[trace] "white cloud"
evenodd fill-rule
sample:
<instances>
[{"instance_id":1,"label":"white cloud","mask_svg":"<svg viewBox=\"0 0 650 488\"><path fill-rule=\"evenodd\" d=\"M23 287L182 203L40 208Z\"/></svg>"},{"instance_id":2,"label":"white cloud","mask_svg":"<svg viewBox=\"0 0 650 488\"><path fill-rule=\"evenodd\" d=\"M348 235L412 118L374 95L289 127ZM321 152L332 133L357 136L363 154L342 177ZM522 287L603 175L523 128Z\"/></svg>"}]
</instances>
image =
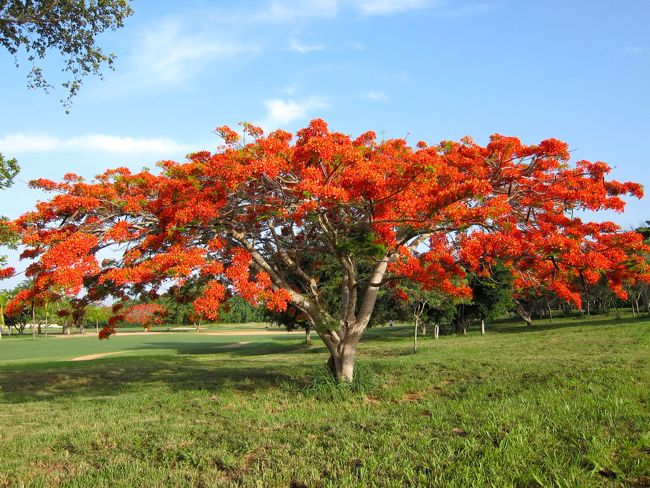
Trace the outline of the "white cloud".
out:
<instances>
[{"instance_id":1,"label":"white cloud","mask_svg":"<svg viewBox=\"0 0 650 488\"><path fill-rule=\"evenodd\" d=\"M410 10L428 7L431 3L427 0L355 0L353 3L364 15L388 15Z\"/></svg>"},{"instance_id":2,"label":"white cloud","mask_svg":"<svg viewBox=\"0 0 650 488\"><path fill-rule=\"evenodd\" d=\"M263 9L255 15L249 16L249 20L260 22L269 22L288 23L311 19L327 19L336 17L342 10L355 10L366 16L387 15L411 10L424 8L438 4L442 0L301 0L273 0Z\"/></svg>"},{"instance_id":3,"label":"white cloud","mask_svg":"<svg viewBox=\"0 0 650 488\"><path fill-rule=\"evenodd\" d=\"M44 134L10 134L0 138L0 150L10 154L70 150L79 150L120 154L170 154L189 151L189 148L167 138L137 138L125 136L116 136L101 134L91 134L79 137L65 138L59 138Z\"/></svg>"},{"instance_id":4,"label":"white cloud","mask_svg":"<svg viewBox=\"0 0 650 488\"><path fill-rule=\"evenodd\" d=\"M49 151L58 147L60 141L56 138L46 135L41 134L37 135L11 134L4 137L0 138L0 152L9 153L26 152L30 151L35 152Z\"/></svg>"},{"instance_id":5,"label":"white cloud","mask_svg":"<svg viewBox=\"0 0 650 488\"><path fill-rule=\"evenodd\" d=\"M645 47L637 45L629 45L631 46L626 46L622 51L627 54L637 55L642 54L644 54L647 50Z\"/></svg>"},{"instance_id":6,"label":"white cloud","mask_svg":"<svg viewBox=\"0 0 650 488\"><path fill-rule=\"evenodd\" d=\"M244 54L253 54L259 51L259 47L249 42L241 42L222 38L212 30L200 29L187 30L178 20L168 20L144 30L136 39L131 56L126 65L113 79L117 93L153 88L168 89L185 85L211 63L218 59L230 58Z\"/></svg>"},{"instance_id":7,"label":"white cloud","mask_svg":"<svg viewBox=\"0 0 650 488\"><path fill-rule=\"evenodd\" d=\"M325 46L318 44L304 44L294 38L290 39L290 49L301 54L304 54L315 51L320 51L325 49Z\"/></svg>"},{"instance_id":8,"label":"white cloud","mask_svg":"<svg viewBox=\"0 0 650 488\"><path fill-rule=\"evenodd\" d=\"M383 92L375 90L371 90L365 94L365 97L371 100L380 101L388 101L388 99L387 95Z\"/></svg>"},{"instance_id":9,"label":"white cloud","mask_svg":"<svg viewBox=\"0 0 650 488\"><path fill-rule=\"evenodd\" d=\"M330 18L335 17L339 10L339 4L337 0L309 0L277 1L271 1L269 7L252 18L255 20L269 22L291 22L303 19L316 18Z\"/></svg>"},{"instance_id":10,"label":"white cloud","mask_svg":"<svg viewBox=\"0 0 650 488\"><path fill-rule=\"evenodd\" d=\"M299 101L294 100L272 99L265 102L267 110L267 114L263 120L258 123L266 130L273 130L284 127L294 121L308 117L312 110L329 107L328 103L321 97L313 97Z\"/></svg>"},{"instance_id":11,"label":"white cloud","mask_svg":"<svg viewBox=\"0 0 650 488\"><path fill-rule=\"evenodd\" d=\"M363 43L356 41L350 41L345 44L345 47L356 51L361 51L365 49L365 47Z\"/></svg>"}]
</instances>

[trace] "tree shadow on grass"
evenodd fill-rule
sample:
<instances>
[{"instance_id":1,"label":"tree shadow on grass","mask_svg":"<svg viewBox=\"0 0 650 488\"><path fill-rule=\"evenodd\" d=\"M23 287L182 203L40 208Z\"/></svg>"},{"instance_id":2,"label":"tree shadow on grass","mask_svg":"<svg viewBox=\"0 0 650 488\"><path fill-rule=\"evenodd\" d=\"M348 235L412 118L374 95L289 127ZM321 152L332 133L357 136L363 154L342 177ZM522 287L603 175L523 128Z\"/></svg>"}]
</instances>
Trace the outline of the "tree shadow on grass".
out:
<instances>
[{"instance_id":1,"label":"tree shadow on grass","mask_svg":"<svg viewBox=\"0 0 650 488\"><path fill-rule=\"evenodd\" d=\"M532 326L527 326L522 322L502 322L489 327L489 331L499 333L530 333L553 330L588 326L590 327L609 326L626 325L644 322L650 322L650 317L625 318L607 317L578 317L560 318L551 322L547 320L540 322L533 321Z\"/></svg>"},{"instance_id":2,"label":"tree shadow on grass","mask_svg":"<svg viewBox=\"0 0 650 488\"><path fill-rule=\"evenodd\" d=\"M309 346L258 343L245 350L232 344L219 348L219 353L226 352L243 357L231 360L226 356L215 355L214 360L182 357L186 354L215 354L216 350L208 345L201 349L200 344L164 343L163 348L175 347L181 356L112 356L85 362L62 362L39 364L16 365L6 368L0 368L0 404L14 404L74 397L85 398L109 397L134 391L141 391L154 384L163 384L172 391L193 391L202 390L216 393L225 390L247 392L271 390L280 387L300 391L306 386L309 375L305 372L313 366L313 360L301 361L297 367L295 361L258 361L255 356L298 351ZM161 346L152 342L151 349L157 349ZM251 357L251 361L246 361L245 356Z\"/></svg>"},{"instance_id":3,"label":"tree shadow on grass","mask_svg":"<svg viewBox=\"0 0 650 488\"><path fill-rule=\"evenodd\" d=\"M188 343L179 341L177 342L151 342L135 345L127 350L175 350L178 355L196 355L219 354L227 353L231 355L243 357L288 353L303 352L307 351L312 347L304 343L297 343L293 340L288 344L285 339L279 339L281 340L248 342L246 340L226 343Z\"/></svg>"}]
</instances>

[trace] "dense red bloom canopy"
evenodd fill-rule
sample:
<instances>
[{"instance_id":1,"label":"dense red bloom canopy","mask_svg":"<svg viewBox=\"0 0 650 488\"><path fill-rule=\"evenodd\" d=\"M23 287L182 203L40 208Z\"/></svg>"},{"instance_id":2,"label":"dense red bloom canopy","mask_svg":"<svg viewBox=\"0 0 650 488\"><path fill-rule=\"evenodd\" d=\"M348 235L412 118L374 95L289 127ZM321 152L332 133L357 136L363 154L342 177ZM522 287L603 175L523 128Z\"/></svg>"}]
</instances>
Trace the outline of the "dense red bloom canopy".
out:
<instances>
[{"instance_id":1,"label":"dense red bloom canopy","mask_svg":"<svg viewBox=\"0 0 650 488\"><path fill-rule=\"evenodd\" d=\"M641 235L623 231L612 222L592 223L577 217L582 210L624 210L623 195L643 196L641 185L607 180L610 169L606 163L582 161L570 165L567 144L552 138L527 147L516 138L494 134L485 147L468 139L411 147L402 139L378 140L372 131L355 138L329 131L324 121L316 120L293 136L281 130L264 137L258 128L245 124L243 137L225 126L218 129L226 144L213 153L204 151L191 154L186 162L162 161L160 174L143 171L135 174L124 168L107 171L90 183L70 174L60 183L44 180L32 181L32 186L55 194L15 222L26 248L25 256L38 259L28 269L36 295L53 287L75 296L82 290L91 295L146 293L153 296L162 286L180 290L189 282L200 283L194 304L197 314L216 319L220 304L231 294L238 294L252 303L263 303L272 310L284 310L289 303L303 311L331 348L347 334L364 330L373 308L379 286L407 279L458 297L471 293L463 278L466 272L487 273L494 262L504 262L512 271L519 290L541 285L579 306L578 283L606 280L614 291L624 297L624 286L649 278ZM343 310L328 310L321 299L316 269L324 256L335 257L343 276ZM120 251L114 258L98 262L97 253L108 246Z\"/></svg>"}]
</instances>

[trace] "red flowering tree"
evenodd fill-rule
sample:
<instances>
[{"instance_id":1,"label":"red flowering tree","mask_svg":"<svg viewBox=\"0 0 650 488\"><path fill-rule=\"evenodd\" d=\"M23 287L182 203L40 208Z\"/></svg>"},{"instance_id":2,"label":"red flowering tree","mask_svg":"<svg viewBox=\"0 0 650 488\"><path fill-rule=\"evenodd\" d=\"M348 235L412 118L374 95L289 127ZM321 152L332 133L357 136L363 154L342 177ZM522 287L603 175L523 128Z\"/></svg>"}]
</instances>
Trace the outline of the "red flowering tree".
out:
<instances>
[{"instance_id":1,"label":"red flowering tree","mask_svg":"<svg viewBox=\"0 0 650 488\"><path fill-rule=\"evenodd\" d=\"M379 290L405 279L458 298L470 296L464 273L487 273L497 261L510 269L519 288L542 282L563 299L579 304L580 297L573 287L578 278L593 282L605 277L613 290L623 297L625 286L647 277L647 268L638 251L644 249L640 234L621 231L614 223L586 223L574 215L582 210L623 210L622 195L642 196L641 185L606 180L609 168L605 163L581 161L571 166L566 144L553 138L528 147L515 138L494 135L485 148L466 138L461 141L410 147L401 139L378 141L372 131L355 138L330 131L322 120L316 120L293 136L280 130L263 137L260 129L244 124L245 140L226 126L217 130L226 143L214 153L204 151L191 154L186 162L162 161L160 175L145 171L134 174L123 168L108 171L89 183L72 174L59 183L37 179L31 186L56 194L16 221L29 256L38 259L27 271L35 279L35 294L56 286L74 295L84 288L92 295L98 286L118 292L155 294L162 286L186 287L188 283L200 283L194 305L197 314L215 320L222 303L231 293L280 312L290 305L302 311L327 346L331 371L340 381L352 380L357 346L371 318ZM336 309L324 301L318 269L334 262L339 269L341 298ZM96 253L109 246L121 250L120 257L99 262Z\"/></svg>"}]
</instances>

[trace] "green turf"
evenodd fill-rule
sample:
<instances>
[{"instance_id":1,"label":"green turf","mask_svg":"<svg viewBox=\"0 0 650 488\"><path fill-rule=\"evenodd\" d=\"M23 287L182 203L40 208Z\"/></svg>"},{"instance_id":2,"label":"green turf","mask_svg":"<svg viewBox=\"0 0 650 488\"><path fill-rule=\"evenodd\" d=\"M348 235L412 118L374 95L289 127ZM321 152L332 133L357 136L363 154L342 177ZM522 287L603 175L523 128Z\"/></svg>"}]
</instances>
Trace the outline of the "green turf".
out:
<instances>
[{"instance_id":1,"label":"green turf","mask_svg":"<svg viewBox=\"0 0 650 488\"><path fill-rule=\"evenodd\" d=\"M179 354L202 354L223 351L224 345L242 342L270 342L290 339L300 343L303 336L297 333L282 335L283 329L267 329L263 326L252 327L246 325L238 327L231 325L220 329L210 328L211 333L218 330L232 332L240 331L246 333L269 330L281 334L270 336L253 336L249 335L235 336L218 336L190 331L178 331L167 333L128 335L134 331L141 332L142 328L119 332L107 340L99 341L93 330L83 335L77 334L67 337L60 334L45 336L18 335L4 336L0 342L0 364L12 362L44 362L58 360L67 360L84 355L119 352L124 354L139 355L152 353ZM165 327L157 329L165 331Z\"/></svg>"},{"instance_id":2,"label":"green turf","mask_svg":"<svg viewBox=\"0 0 650 488\"><path fill-rule=\"evenodd\" d=\"M112 338L105 344L92 339L12 339L0 345L1 486L335 486L649 486L650 475L650 322L646 320L567 320L527 328L503 323L483 337L473 333L466 337L422 338L418 355L410 352L410 328L374 329L359 350L359 379L352 388L338 389L323 372L324 352L322 345L304 346L300 336L224 337L180 333ZM85 355L106 344L130 352L89 362L61 361L82 346ZM3 360L10 346L25 348L13 360ZM64 355L42 347L69 348ZM238 348L232 342L251 341ZM45 350L48 357L36 359Z\"/></svg>"}]
</instances>

